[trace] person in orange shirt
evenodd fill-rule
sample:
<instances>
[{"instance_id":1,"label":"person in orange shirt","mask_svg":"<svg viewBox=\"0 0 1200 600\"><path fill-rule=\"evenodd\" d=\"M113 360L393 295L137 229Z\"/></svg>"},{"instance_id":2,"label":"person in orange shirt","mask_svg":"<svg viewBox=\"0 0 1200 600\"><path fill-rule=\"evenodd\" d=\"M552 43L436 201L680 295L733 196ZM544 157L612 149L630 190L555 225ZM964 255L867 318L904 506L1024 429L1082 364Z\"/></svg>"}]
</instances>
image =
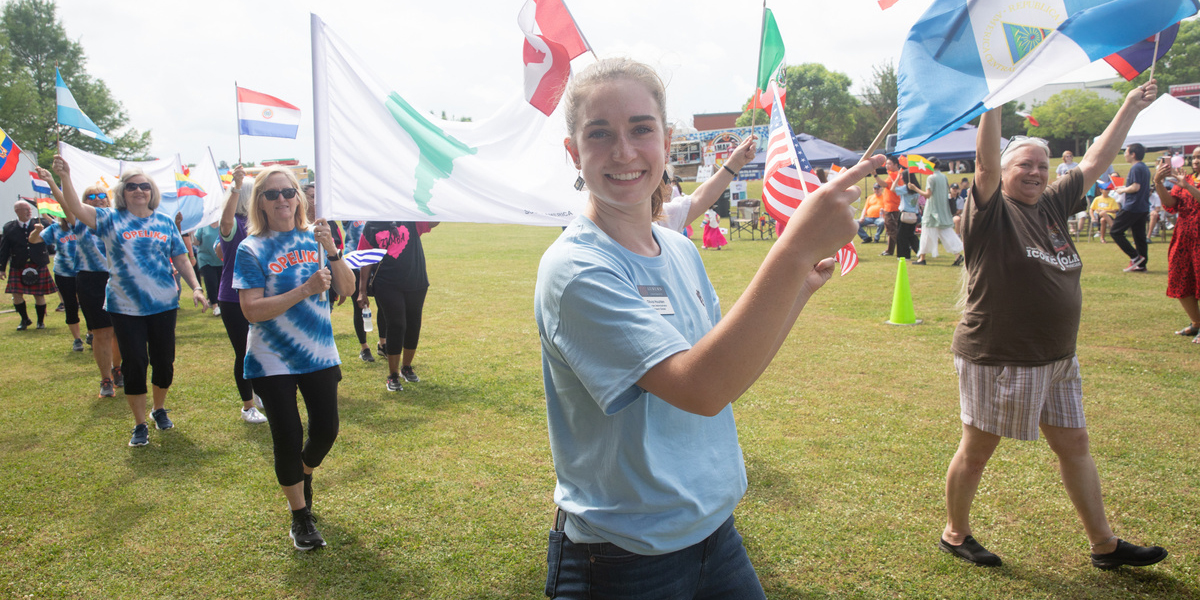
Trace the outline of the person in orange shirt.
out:
<instances>
[{"instance_id":1,"label":"person in orange shirt","mask_svg":"<svg viewBox=\"0 0 1200 600\"><path fill-rule=\"evenodd\" d=\"M885 227L885 220L882 214L885 195L883 186L877 182L874 186L874 193L866 198L863 209L858 220L859 226L858 234L864 243L878 242ZM873 241L865 229L869 225L875 225L876 229Z\"/></svg>"},{"instance_id":2,"label":"person in orange shirt","mask_svg":"<svg viewBox=\"0 0 1200 600\"><path fill-rule=\"evenodd\" d=\"M881 211L884 218L884 222L888 237L888 249L880 254L882 256L891 256L895 254L896 240L898 236L900 211L900 197L894 192L895 186L904 184L899 183L901 173L898 161L895 157L888 157L885 164L887 175L876 175L876 182L883 190L883 205Z\"/></svg>"}]
</instances>

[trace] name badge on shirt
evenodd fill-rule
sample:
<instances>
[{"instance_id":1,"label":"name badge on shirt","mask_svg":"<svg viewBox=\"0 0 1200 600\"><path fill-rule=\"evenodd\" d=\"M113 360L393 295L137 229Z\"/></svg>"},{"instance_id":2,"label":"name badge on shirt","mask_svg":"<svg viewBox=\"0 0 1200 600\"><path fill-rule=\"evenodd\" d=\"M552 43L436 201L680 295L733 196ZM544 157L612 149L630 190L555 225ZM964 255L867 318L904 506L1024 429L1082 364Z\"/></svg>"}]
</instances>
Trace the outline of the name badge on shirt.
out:
<instances>
[{"instance_id":1,"label":"name badge on shirt","mask_svg":"<svg viewBox=\"0 0 1200 600\"><path fill-rule=\"evenodd\" d=\"M653 308L661 315L674 315L673 307L668 297L664 286L652 285L638 285L637 288L640 294L649 304Z\"/></svg>"}]
</instances>

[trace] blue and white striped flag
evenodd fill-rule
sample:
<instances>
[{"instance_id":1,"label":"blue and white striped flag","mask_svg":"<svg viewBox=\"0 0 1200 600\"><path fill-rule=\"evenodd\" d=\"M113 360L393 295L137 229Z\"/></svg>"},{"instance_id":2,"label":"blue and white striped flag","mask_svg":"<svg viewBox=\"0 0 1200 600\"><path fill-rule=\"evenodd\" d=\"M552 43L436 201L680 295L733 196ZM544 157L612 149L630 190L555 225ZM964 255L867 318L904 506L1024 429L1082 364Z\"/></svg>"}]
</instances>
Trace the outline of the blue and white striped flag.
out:
<instances>
[{"instance_id":1,"label":"blue and white striped flag","mask_svg":"<svg viewBox=\"0 0 1200 600\"><path fill-rule=\"evenodd\" d=\"M363 266L378 263L387 254L387 250L382 248L371 249L355 251L345 254L343 260L353 269L358 269Z\"/></svg>"},{"instance_id":2,"label":"blue and white striped flag","mask_svg":"<svg viewBox=\"0 0 1200 600\"><path fill-rule=\"evenodd\" d=\"M56 86L57 120L58 124L76 128L80 133L106 143L113 144L114 140L102 132L88 116L82 112L56 67Z\"/></svg>"},{"instance_id":3,"label":"blue and white striped flag","mask_svg":"<svg viewBox=\"0 0 1200 600\"><path fill-rule=\"evenodd\" d=\"M1200 10L1200 0L1045 0L1015 2L1011 0L936 0L909 32L898 67L899 105L897 153L906 152L953 131L985 111L996 108L1051 81L1130 46L1165 29Z\"/></svg>"}]
</instances>

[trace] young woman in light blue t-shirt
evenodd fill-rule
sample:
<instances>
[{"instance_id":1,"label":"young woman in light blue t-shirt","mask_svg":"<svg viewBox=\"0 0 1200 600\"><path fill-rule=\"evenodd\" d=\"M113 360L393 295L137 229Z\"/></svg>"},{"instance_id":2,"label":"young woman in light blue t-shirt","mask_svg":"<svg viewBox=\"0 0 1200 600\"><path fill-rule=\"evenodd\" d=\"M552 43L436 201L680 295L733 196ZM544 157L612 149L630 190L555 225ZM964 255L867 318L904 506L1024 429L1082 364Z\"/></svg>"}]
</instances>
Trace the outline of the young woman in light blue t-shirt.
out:
<instances>
[{"instance_id":1,"label":"young woman in light blue t-shirt","mask_svg":"<svg viewBox=\"0 0 1200 600\"><path fill-rule=\"evenodd\" d=\"M653 69L626 59L599 60L575 79L564 97L568 134L565 145L589 191L589 201L542 258L535 295L535 312L541 340L550 442L557 479L554 497L559 510L549 537L546 595L557 598L762 598L764 594L733 521L732 512L745 491L747 479L730 406L767 368L810 296L832 275L835 254L859 229L850 206L859 196L855 183L882 164L882 158L866 160L804 199L747 290L724 317L694 242L654 225L671 190L663 175L670 145L663 84Z\"/></svg>"},{"instance_id":2,"label":"young woman in light blue t-shirt","mask_svg":"<svg viewBox=\"0 0 1200 600\"><path fill-rule=\"evenodd\" d=\"M306 214L307 202L292 171L274 166L255 176L248 211L247 237L239 244L234 261L233 287L238 290L241 310L250 326L243 374L264 404L273 440L276 476L292 511L290 535L297 550L308 550L326 545L312 518L312 474L330 450L338 434L337 387L341 378L340 363L331 328L328 291L332 285L339 295L350 296L355 278L338 251L328 225L323 218L310 225ZM308 441L305 436L295 399L299 390L308 413ZM329 267L322 266L321 251L328 255Z\"/></svg>"}]
</instances>

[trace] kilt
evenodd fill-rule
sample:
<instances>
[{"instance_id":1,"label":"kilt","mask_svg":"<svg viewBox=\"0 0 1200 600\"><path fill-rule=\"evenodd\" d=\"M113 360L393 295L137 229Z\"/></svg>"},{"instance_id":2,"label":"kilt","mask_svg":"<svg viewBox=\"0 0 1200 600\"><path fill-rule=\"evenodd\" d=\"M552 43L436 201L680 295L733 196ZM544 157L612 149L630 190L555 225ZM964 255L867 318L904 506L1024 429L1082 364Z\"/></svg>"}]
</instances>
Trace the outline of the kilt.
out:
<instances>
[{"instance_id":1,"label":"kilt","mask_svg":"<svg viewBox=\"0 0 1200 600\"><path fill-rule=\"evenodd\" d=\"M13 265L8 275L7 283L4 294L27 294L37 296L44 296L53 294L58 291L48 267L38 267L39 275L38 281L32 286L25 285L21 279L21 273L25 267ZM28 266L34 266L31 262Z\"/></svg>"}]
</instances>

